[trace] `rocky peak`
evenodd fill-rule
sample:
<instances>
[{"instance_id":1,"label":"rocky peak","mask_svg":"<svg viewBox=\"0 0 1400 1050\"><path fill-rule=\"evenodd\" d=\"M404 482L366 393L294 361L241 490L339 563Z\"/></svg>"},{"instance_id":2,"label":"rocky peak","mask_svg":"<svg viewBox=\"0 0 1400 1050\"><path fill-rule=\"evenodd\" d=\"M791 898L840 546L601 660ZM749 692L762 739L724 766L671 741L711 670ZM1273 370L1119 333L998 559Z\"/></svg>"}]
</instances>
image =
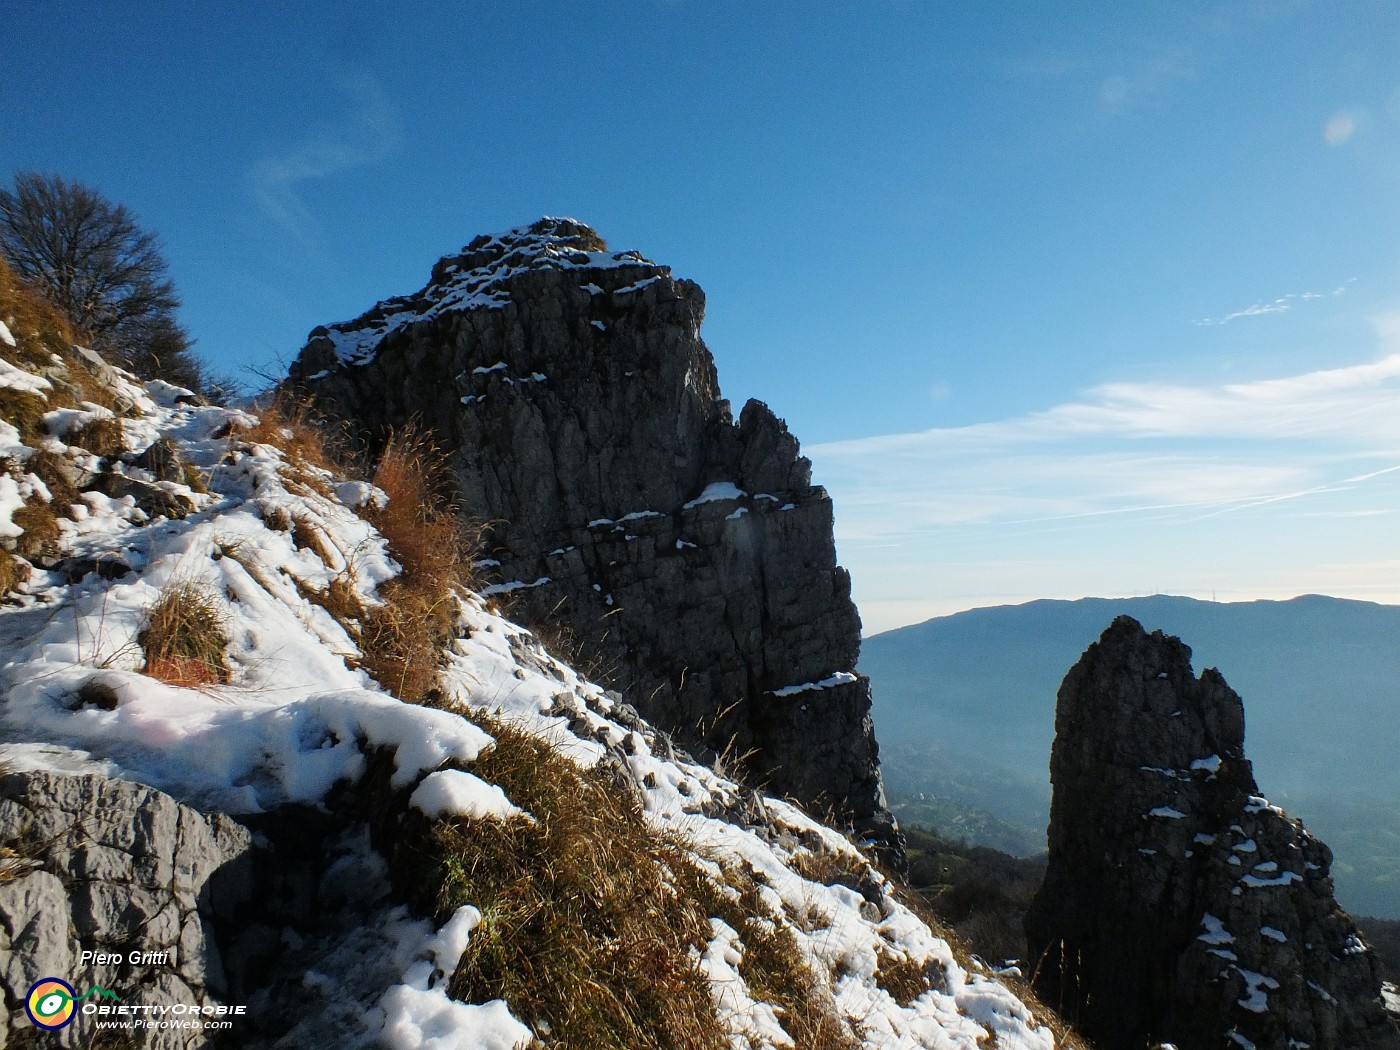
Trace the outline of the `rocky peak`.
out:
<instances>
[{"instance_id":1,"label":"rocky peak","mask_svg":"<svg viewBox=\"0 0 1400 1050\"><path fill-rule=\"evenodd\" d=\"M310 334L308 346L291 371L296 380L337 364L364 364L384 337L402 327L432 318L446 311L502 307L509 300L511 280L532 271L587 269L592 271L642 269L655 276L669 274L669 268L650 262L634 251L608 253L605 242L594 230L572 219L545 217L527 226L518 227L498 235L479 235L457 254L445 256L434 266L428 284L417 293L386 299L353 321L318 327Z\"/></svg>"},{"instance_id":2,"label":"rocky peak","mask_svg":"<svg viewBox=\"0 0 1400 1050\"><path fill-rule=\"evenodd\" d=\"M1244 704L1214 668L1195 677L1187 645L1124 616L1117 618L1068 674L1059 692L1051 772L1053 787L1048 871L1025 924L1039 991L1106 1050L1141 1050L1160 1041L1187 1050L1226 1047L1259 1050L1398 1048L1400 1034L1382 1010L1378 966L1349 917L1335 904L1328 848L1261 795L1244 752Z\"/></svg>"},{"instance_id":3,"label":"rocky peak","mask_svg":"<svg viewBox=\"0 0 1400 1050\"><path fill-rule=\"evenodd\" d=\"M896 840L880 780L867 681L854 672L860 630L846 572L836 564L831 501L784 423L761 402L749 401L736 424L700 332L705 302L701 288L634 252L609 252L595 232L571 220L546 219L498 236L479 238L437 265L421 292L383 302L353 321L315 329L290 376L330 416L348 421L371 451L387 432L416 420L448 455L464 514L492 525L482 566L493 593L521 619L568 646L594 675L629 694L644 715L700 755L741 764L750 778L886 842Z\"/></svg>"}]
</instances>

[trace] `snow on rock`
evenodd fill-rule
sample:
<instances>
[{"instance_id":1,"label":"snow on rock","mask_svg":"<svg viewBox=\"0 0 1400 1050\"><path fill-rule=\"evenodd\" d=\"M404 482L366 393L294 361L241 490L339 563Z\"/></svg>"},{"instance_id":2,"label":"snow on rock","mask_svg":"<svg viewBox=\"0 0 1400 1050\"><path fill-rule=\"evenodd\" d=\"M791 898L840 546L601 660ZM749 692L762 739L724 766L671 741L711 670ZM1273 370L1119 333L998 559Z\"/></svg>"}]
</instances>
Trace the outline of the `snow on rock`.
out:
<instances>
[{"instance_id":1,"label":"snow on rock","mask_svg":"<svg viewBox=\"0 0 1400 1050\"><path fill-rule=\"evenodd\" d=\"M743 499L747 494L731 481L709 483L704 489L699 496L683 505L683 509L691 509L712 501Z\"/></svg>"},{"instance_id":2,"label":"snow on rock","mask_svg":"<svg viewBox=\"0 0 1400 1050\"><path fill-rule=\"evenodd\" d=\"M1236 966L1234 968L1243 978L1246 984L1246 994L1237 1002L1241 1007L1255 1013L1265 1013L1268 1009L1266 990L1278 990L1279 982L1268 976Z\"/></svg>"},{"instance_id":3,"label":"snow on rock","mask_svg":"<svg viewBox=\"0 0 1400 1050\"><path fill-rule=\"evenodd\" d=\"M449 313L474 308L501 309L511 301L510 280L521 275L540 270L605 270L629 267L664 270L634 251L584 250L577 246L575 231L585 228L572 219L546 218L531 226L515 228L497 236L477 238L457 256L445 258L435 267L430 284L418 293L382 301L361 320L318 328L312 335L328 341L337 359L347 365L362 365L372 360L380 341L403 327ZM654 275L613 293L633 292L658 279Z\"/></svg>"},{"instance_id":4,"label":"snow on rock","mask_svg":"<svg viewBox=\"0 0 1400 1050\"><path fill-rule=\"evenodd\" d=\"M857 681L856 674L848 672L838 672L820 681L805 683L783 687L773 691L772 695L776 697L786 697L795 695L805 692L832 688Z\"/></svg>"},{"instance_id":5,"label":"snow on rock","mask_svg":"<svg viewBox=\"0 0 1400 1050\"><path fill-rule=\"evenodd\" d=\"M52 385L45 379L15 365L0 357L0 388L15 390L20 392L33 394L42 399L47 399L46 391L52 390ZM15 345L12 341L8 345Z\"/></svg>"},{"instance_id":6,"label":"snow on rock","mask_svg":"<svg viewBox=\"0 0 1400 1050\"><path fill-rule=\"evenodd\" d=\"M1212 914L1206 913L1201 919L1205 932L1197 936L1197 940L1210 945L1221 945L1234 943L1235 938L1225 929L1221 920Z\"/></svg>"}]
</instances>

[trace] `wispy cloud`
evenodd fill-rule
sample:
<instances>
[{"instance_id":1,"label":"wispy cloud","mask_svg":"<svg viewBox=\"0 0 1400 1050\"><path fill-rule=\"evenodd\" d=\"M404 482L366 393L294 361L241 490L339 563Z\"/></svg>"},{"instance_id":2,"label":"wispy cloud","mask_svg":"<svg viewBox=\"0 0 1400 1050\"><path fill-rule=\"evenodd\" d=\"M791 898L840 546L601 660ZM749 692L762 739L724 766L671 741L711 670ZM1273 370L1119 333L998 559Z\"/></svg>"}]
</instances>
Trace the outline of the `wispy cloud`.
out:
<instances>
[{"instance_id":1,"label":"wispy cloud","mask_svg":"<svg viewBox=\"0 0 1400 1050\"><path fill-rule=\"evenodd\" d=\"M916 607L935 610L950 579L966 592L981 580L986 590L955 607L989 603L1016 586L1020 598L1167 589L1190 593L1182 578L1206 580L1202 588L1245 592L1267 576L1275 590L1292 565L1300 579L1318 572L1324 546L1332 563L1343 560L1335 529L1368 529L1368 540L1350 539L1356 560L1394 557L1393 533L1400 490L1400 347L1375 361L1299 374L1231 384L1110 383L1043 411L995 422L809 446L817 478L836 499L838 540L869 626L884 628ZM1400 600L1400 576L1385 583L1389 591L1352 594Z\"/></svg>"},{"instance_id":2,"label":"wispy cloud","mask_svg":"<svg viewBox=\"0 0 1400 1050\"><path fill-rule=\"evenodd\" d=\"M376 82L366 75L345 80L340 86L348 104L348 113L315 127L304 140L288 150L256 162L249 171L255 198L266 215L305 240L314 240L318 225L302 196L304 184L381 159L399 143L399 119L391 102Z\"/></svg>"},{"instance_id":3,"label":"wispy cloud","mask_svg":"<svg viewBox=\"0 0 1400 1050\"><path fill-rule=\"evenodd\" d=\"M1102 81L1099 88L1099 105L1102 112L1109 116L1117 116L1134 111L1159 105L1169 98L1180 84L1195 80L1197 73L1183 50L1159 55L1144 61L1134 68L1115 73Z\"/></svg>"},{"instance_id":4,"label":"wispy cloud","mask_svg":"<svg viewBox=\"0 0 1400 1050\"><path fill-rule=\"evenodd\" d=\"M1324 124L1323 139L1329 146L1341 146L1350 141L1357 132L1363 129L1369 120L1369 115L1365 109L1342 109L1331 115Z\"/></svg>"},{"instance_id":5,"label":"wispy cloud","mask_svg":"<svg viewBox=\"0 0 1400 1050\"><path fill-rule=\"evenodd\" d=\"M1205 318L1194 321L1195 325L1223 325L1238 319L1290 311L1294 303L1338 297L1346 293L1347 287L1356 280L1352 278L1328 293L1322 293L1311 291L1300 293L1291 293L1267 302L1260 302L1217 318Z\"/></svg>"}]
</instances>

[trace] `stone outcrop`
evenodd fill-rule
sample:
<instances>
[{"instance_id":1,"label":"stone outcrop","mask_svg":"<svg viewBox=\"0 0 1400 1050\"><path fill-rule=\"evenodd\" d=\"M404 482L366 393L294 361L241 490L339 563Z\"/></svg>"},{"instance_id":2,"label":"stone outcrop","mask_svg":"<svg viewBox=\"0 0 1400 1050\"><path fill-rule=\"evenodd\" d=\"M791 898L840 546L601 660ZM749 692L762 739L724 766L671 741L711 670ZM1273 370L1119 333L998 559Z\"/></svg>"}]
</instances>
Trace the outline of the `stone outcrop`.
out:
<instances>
[{"instance_id":1,"label":"stone outcrop","mask_svg":"<svg viewBox=\"0 0 1400 1050\"><path fill-rule=\"evenodd\" d=\"M1187 1050L1239 1047L1243 1050L1372 1050L1400 1048L1400 1032L1383 1011L1378 963L1334 897L1328 848L1261 796L1244 750L1243 702L1214 668L1194 677L1188 646L1159 632L1150 635L1130 617L1119 617L1067 675L1059 695L1051 770L1053 786L1048 872L1026 920L1037 990L1104 1050L1137 1050L1163 1042Z\"/></svg>"},{"instance_id":2,"label":"stone outcrop","mask_svg":"<svg viewBox=\"0 0 1400 1050\"><path fill-rule=\"evenodd\" d=\"M551 219L496 237L482 237L438 263L421 293L383 302L355 321L316 329L291 370L291 381L373 450L391 429L421 425L449 458L464 514L489 524L489 550L481 565L493 592L521 619L556 641L589 674L624 691L645 717L701 756L742 762L750 779L889 842L896 837L883 795L871 723L869 682L855 673L860 623L834 549L832 505L783 422L759 401L748 402L736 423L719 390L713 359L699 336L705 297L698 286L631 252L608 252L593 231L572 221Z\"/></svg>"},{"instance_id":3,"label":"stone outcrop","mask_svg":"<svg viewBox=\"0 0 1400 1050\"><path fill-rule=\"evenodd\" d=\"M227 983L213 929L220 917L229 918L250 896L246 858L251 846L250 832L223 814L204 815L149 787L99 776L17 771L0 776L0 1044L38 1033L26 1018L25 997L36 980L52 977L68 981L81 996L98 987L119 997L116 1005L131 1007L226 1003ZM209 1042L198 1032L176 1029L136 1034L139 1046L200 1048ZM94 1037L94 1019L81 1015L64 1029L43 1036L46 1045L81 1046ZM103 961L83 960L84 950L101 954ZM113 1005L107 997L87 1002Z\"/></svg>"}]
</instances>

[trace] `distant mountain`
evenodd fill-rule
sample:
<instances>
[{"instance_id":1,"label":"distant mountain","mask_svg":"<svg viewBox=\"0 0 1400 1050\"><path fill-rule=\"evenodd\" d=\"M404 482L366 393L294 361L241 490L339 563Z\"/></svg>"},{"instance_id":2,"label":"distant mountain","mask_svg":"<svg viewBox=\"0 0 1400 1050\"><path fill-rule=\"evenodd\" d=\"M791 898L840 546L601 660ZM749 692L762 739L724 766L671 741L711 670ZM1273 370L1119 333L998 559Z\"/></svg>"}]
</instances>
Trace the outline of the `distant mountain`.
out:
<instances>
[{"instance_id":1,"label":"distant mountain","mask_svg":"<svg viewBox=\"0 0 1400 1050\"><path fill-rule=\"evenodd\" d=\"M1116 616L1124 614L1183 639L1192 649L1195 669L1217 666L1245 700L1247 745L1260 784L1272 800L1300 818L1335 850L1339 898L1354 913L1400 918L1400 641L1400 607L1311 595L1285 601L1217 603L1172 596L1052 601L970 610L875 636L864 641L859 670L873 680L876 727L893 808L903 820L941 822L938 815L956 812L969 815L946 832L1006 848L1042 848L1049 805L1048 765L1057 689L1065 673Z\"/></svg>"}]
</instances>

